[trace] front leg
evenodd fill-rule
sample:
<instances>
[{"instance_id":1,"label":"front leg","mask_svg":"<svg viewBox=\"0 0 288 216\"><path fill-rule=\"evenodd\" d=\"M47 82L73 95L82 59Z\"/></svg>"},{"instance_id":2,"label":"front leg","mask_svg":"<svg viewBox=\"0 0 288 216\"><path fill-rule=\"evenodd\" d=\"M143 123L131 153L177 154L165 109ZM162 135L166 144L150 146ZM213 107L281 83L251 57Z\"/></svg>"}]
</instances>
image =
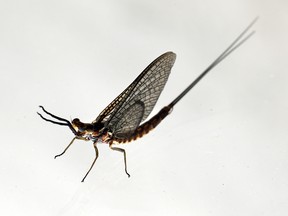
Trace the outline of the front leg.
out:
<instances>
[{"instance_id":1,"label":"front leg","mask_svg":"<svg viewBox=\"0 0 288 216\"><path fill-rule=\"evenodd\" d=\"M63 152L55 156L54 159L56 159L58 157L63 155L72 144L75 140L76 139L78 139L87 141L89 141L84 138L80 137L78 137L77 136L73 138L69 144L64 150Z\"/></svg>"},{"instance_id":2,"label":"front leg","mask_svg":"<svg viewBox=\"0 0 288 216\"><path fill-rule=\"evenodd\" d=\"M69 144L64 150L61 154L56 155L54 158L55 159L58 157L63 155L66 151L72 144L75 140L76 139L78 138L76 137L74 137Z\"/></svg>"},{"instance_id":3,"label":"front leg","mask_svg":"<svg viewBox=\"0 0 288 216\"><path fill-rule=\"evenodd\" d=\"M124 161L125 167L125 171L128 176L129 178L130 176L130 175L127 171L126 155L126 153L124 149L116 147L113 147L112 144L109 144L109 147L113 150L120 152L122 152L124 155Z\"/></svg>"}]
</instances>

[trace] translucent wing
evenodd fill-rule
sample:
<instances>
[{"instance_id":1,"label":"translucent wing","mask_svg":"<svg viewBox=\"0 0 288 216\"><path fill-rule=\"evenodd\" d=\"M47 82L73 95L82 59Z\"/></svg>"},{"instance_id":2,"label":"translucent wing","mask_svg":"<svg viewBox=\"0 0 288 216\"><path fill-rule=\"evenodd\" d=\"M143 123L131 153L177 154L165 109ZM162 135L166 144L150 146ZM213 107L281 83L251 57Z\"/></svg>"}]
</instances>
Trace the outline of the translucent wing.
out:
<instances>
[{"instance_id":1,"label":"translucent wing","mask_svg":"<svg viewBox=\"0 0 288 216\"><path fill-rule=\"evenodd\" d=\"M111 130L115 135L124 133L127 134L134 132L134 131L140 123L146 119L154 107L166 83L177 55L171 52L167 52L162 55L153 61L131 84L117 97L103 110L94 122L100 122L104 123L105 127ZM135 119L133 121L123 120L124 116L128 118L127 113L130 109L131 106L136 106L138 110L140 102L141 102L143 109L143 115L137 115L138 121ZM130 127L131 121L134 123L138 122L138 125L134 125ZM131 128L129 133L127 128ZM133 105L137 102L138 105ZM136 118L136 116L132 117Z\"/></svg>"},{"instance_id":2,"label":"translucent wing","mask_svg":"<svg viewBox=\"0 0 288 216\"><path fill-rule=\"evenodd\" d=\"M139 101L136 101L133 105L129 107L123 115L122 117L117 123L114 128L114 136L116 136L118 138L128 138L135 130L139 125L143 117L144 111L144 106L143 102Z\"/></svg>"}]
</instances>

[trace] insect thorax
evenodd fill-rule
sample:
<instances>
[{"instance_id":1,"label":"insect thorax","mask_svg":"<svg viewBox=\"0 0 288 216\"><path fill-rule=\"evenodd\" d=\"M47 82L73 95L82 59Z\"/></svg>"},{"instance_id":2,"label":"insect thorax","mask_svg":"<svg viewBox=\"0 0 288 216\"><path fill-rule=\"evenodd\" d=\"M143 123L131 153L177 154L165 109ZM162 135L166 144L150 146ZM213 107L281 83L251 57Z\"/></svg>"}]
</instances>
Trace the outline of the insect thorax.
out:
<instances>
[{"instance_id":1,"label":"insect thorax","mask_svg":"<svg viewBox=\"0 0 288 216\"><path fill-rule=\"evenodd\" d=\"M101 140L103 135L104 136L106 137L105 134L107 133L104 128L104 125L101 123L92 123L94 124L89 123L85 123L81 122L78 118L75 118L71 123L76 132L76 134L80 139L80 137L86 140L90 140L95 141L99 139Z\"/></svg>"}]
</instances>

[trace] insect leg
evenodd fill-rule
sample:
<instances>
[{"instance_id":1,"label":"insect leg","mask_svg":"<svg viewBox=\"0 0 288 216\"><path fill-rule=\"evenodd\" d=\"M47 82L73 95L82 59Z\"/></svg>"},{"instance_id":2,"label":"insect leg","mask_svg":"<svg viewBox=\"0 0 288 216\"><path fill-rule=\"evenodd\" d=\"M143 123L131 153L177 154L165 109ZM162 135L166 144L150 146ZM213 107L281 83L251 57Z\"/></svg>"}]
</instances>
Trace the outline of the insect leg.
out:
<instances>
[{"instance_id":1,"label":"insect leg","mask_svg":"<svg viewBox=\"0 0 288 216\"><path fill-rule=\"evenodd\" d=\"M84 182L85 179L93 167L99 155L99 152L97 146L96 147L97 142L96 140L93 144L95 150L96 156L91 166L88 171L84 177L81 182Z\"/></svg>"},{"instance_id":2,"label":"insect leg","mask_svg":"<svg viewBox=\"0 0 288 216\"><path fill-rule=\"evenodd\" d=\"M109 147L113 150L121 152L124 154L124 161L125 167L125 171L128 176L129 178L130 176L130 175L127 171L126 155L126 153L124 149L116 147L112 147L112 144L109 144Z\"/></svg>"},{"instance_id":3,"label":"insect leg","mask_svg":"<svg viewBox=\"0 0 288 216\"><path fill-rule=\"evenodd\" d=\"M74 137L67 147L66 147L62 153L55 156L54 159L56 159L58 157L63 155L66 151L72 144L77 137Z\"/></svg>"}]
</instances>

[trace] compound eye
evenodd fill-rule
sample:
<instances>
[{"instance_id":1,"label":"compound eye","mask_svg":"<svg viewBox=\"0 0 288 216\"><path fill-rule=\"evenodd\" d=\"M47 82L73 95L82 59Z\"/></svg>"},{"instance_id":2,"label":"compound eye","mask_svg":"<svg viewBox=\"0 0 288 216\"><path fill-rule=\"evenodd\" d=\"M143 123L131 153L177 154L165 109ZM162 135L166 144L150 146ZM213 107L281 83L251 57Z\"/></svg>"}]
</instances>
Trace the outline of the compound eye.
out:
<instances>
[{"instance_id":1,"label":"compound eye","mask_svg":"<svg viewBox=\"0 0 288 216\"><path fill-rule=\"evenodd\" d=\"M72 124L76 124L80 122L81 121L77 118L76 118L72 120Z\"/></svg>"},{"instance_id":2,"label":"compound eye","mask_svg":"<svg viewBox=\"0 0 288 216\"><path fill-rule=\"evenodd\" d=\"M75 130L78 131L82 131L82 126L80 120L77 118L76 118L72 120L72 124Z\"/></svg>"}]
</instances>

